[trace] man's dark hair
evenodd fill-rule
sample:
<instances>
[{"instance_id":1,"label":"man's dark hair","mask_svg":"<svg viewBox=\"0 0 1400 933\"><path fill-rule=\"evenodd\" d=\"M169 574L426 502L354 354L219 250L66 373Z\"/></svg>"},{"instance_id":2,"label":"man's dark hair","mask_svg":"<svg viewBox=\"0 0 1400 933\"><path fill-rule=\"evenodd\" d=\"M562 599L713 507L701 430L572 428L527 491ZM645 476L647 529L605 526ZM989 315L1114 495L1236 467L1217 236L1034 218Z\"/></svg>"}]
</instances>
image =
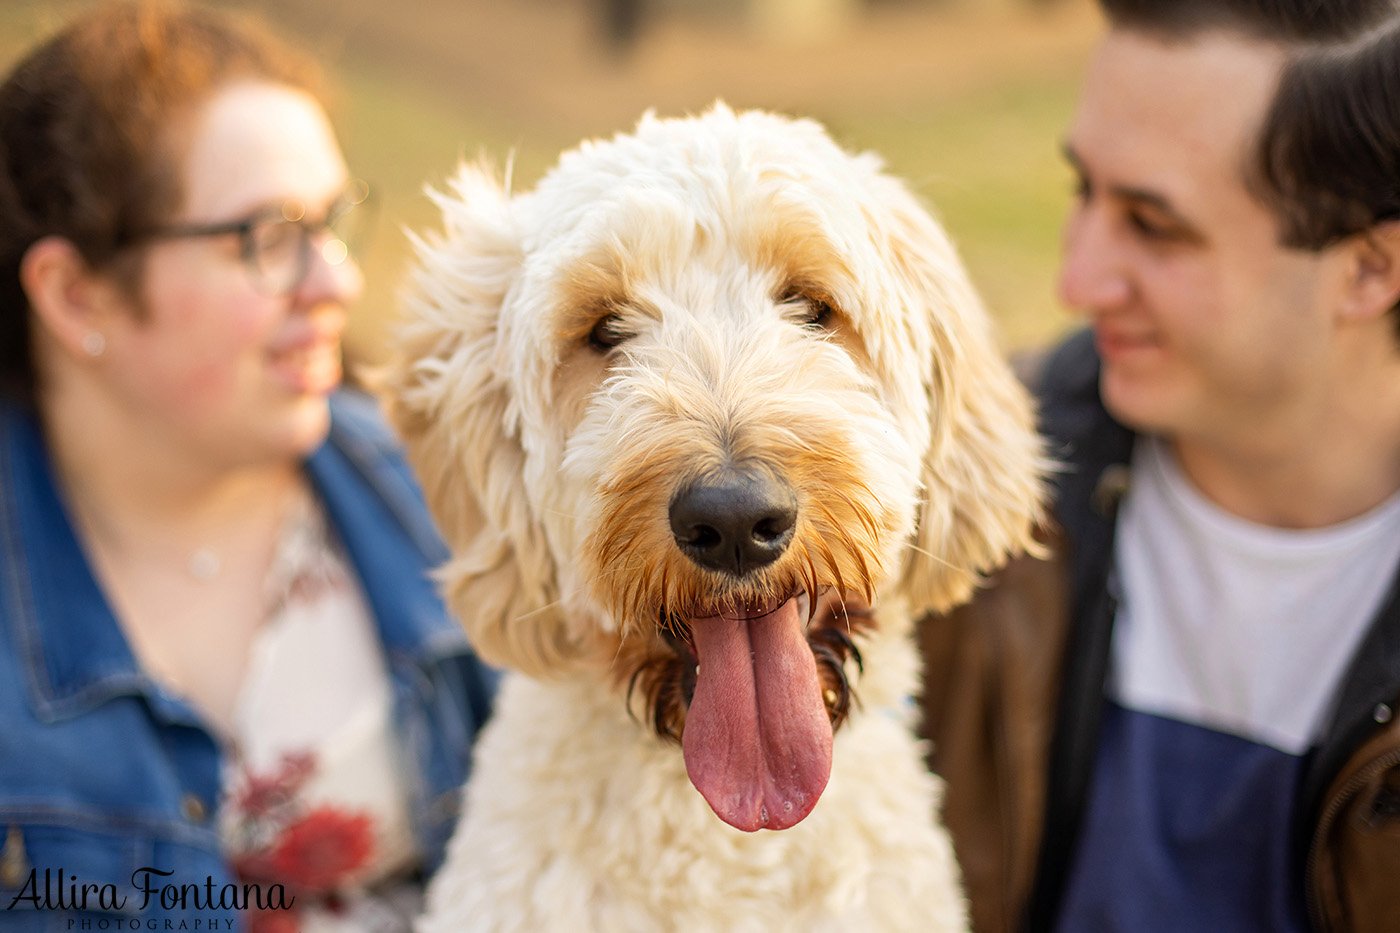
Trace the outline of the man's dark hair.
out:
<instances>
[{"instance_id":1,"label":"man's dark hair","mask_svg":"<svg viewBox=\"0 0 1400 933\"><path fill-rule=\"evenodd\" d=\"M1187 38L1208 30L1227 29L1265 40L1288 43L1330 42L1349 39L1382 20L1396 9L1396 0L1100 0L1100 5L1113 26L1173 38Z\"/></svg>"},{"instance_id":2,"label":"man's dark hair","mask_svg":"<svg viewBox=\"0 0 1400 933\"><path fill-rule=\"evenodd\" d=\"M1393 17L1387 24L1347 42L1304 48L1287 65L1258 138L1258 165L1261 195L1280 217L1282 241L1289 246L1316 250L1385 221L1400 219L1400 17Z\"/></svg>"},{"instance_id":3,"label":"man's dark hair","mask_svg":"<svg viewBox=\"0 0 1400 933\"><path fill-rule=\"evenodd\" d=\"M1281 243L1294 248L1319 250L1386 220L1400 220L1400 0L1098 0L1113 27L1180 42L1209 31L1226 31L1284 46L1290 53L1257 141L1247 184L1279 219ZM1393 313L1400 334L1400 303Z\"/></svg>"}]
</instances>

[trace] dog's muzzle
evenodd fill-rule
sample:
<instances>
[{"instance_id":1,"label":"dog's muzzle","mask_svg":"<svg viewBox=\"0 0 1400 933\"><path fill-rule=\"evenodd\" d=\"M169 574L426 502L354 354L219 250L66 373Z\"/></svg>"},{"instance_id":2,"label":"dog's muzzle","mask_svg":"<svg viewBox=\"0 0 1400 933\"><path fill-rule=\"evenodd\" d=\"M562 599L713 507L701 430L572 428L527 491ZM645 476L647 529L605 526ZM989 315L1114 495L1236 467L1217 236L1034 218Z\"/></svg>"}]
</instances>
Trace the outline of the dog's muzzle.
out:
<instances>
[{"instance_id":1,"label":"dog's muzzle","mask_svg":"<svg viewBox=\"0 0 1400 933\"><path fill-rule=\"evenodd\" d=\"M789 484L768 472L730 467L692 483L679 491L669 503L669 520L676 544L683 553L701 567L737 577L742 577L774 562L785 552L793 537L798 511L795 493Z\"/></svg>"}]
</instances>

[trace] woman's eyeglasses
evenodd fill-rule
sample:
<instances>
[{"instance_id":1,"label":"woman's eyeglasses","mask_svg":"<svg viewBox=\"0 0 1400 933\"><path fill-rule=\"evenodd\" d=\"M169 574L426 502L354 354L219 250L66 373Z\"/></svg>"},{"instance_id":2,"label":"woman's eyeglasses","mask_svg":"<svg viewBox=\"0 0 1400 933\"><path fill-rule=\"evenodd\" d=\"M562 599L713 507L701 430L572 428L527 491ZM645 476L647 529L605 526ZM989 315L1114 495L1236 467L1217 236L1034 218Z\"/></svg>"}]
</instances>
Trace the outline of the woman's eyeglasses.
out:
<instances>
[{"instance_id":1,"label":"woman's eyeglasses","mask_svg":"<svg viewBox=\"0 0 1400 933\"><path fill-rule=\"evenodd\" d=\"M296 291L305 280L315 251L330 265L339 265L358 253L369 225L369 189L366 183L355 180L331 203L320 221L307 219L305 205L293 199L277 207L268 207L244 219L219 223L169 226L153 230L140 239L163 239L216 236L236 234L240 237L241 258L258 290L269 296L283 296ZM330 233L317 244L316 239L324 232Z\"/></svg>"}]
</instances>

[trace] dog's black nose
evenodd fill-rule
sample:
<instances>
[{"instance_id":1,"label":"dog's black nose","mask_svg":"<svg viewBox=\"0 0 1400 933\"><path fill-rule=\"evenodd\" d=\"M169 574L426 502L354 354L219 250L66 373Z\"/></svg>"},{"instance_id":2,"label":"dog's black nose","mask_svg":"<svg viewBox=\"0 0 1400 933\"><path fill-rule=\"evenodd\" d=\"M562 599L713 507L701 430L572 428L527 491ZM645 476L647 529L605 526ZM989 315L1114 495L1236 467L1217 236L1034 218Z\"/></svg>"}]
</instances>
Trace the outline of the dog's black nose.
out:
<instances>
[{"instance_id":1,"label":"dog's black nose","mask_svg":"<svg viewBox=\"0 0 1400 933\"><path fill-rule=\"evenodd\" d=\"M787 483L765 472L727 470L719 474L696 481L679 492L670 502L669 517L675 540L682 551L701 566L740 577L775 561L786 549L792 537L797 517L796 495Z\"/></svg>"}]
</instances>

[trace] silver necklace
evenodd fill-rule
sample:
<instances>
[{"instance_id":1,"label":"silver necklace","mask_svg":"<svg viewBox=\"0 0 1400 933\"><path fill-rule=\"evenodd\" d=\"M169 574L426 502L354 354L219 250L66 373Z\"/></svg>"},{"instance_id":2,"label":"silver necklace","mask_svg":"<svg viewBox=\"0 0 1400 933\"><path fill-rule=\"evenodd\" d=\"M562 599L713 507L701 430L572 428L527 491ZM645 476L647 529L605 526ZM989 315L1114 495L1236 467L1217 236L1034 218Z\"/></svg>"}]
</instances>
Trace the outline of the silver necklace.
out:
<instances>
[{"instance_id":1,"label":"silver necklace","mask_svg":"<svg viewBox=\"0 0 1400 933\"><path fill-rule=\"evenodd\" d=\"M222 562L218 554L208 547L202 547L195 550L191 555L187 563L187 570L194 579L202 583L209 583L217 577L222 567Z\"/></svg>"}]
</instances>

